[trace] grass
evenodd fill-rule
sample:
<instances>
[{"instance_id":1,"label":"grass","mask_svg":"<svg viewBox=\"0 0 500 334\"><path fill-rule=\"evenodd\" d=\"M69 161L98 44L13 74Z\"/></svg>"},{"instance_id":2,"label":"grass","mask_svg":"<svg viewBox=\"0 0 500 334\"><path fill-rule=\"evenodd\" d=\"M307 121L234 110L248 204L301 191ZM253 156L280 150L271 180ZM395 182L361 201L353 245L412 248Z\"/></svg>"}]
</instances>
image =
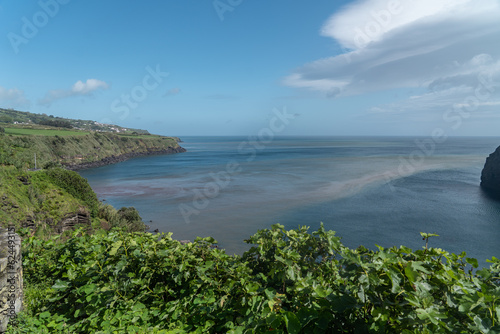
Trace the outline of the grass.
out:
<instances>
[{"instance_id":1,"label":"grass","mask_svg":"<svg viewBox=\"0 0 500 334\"><path fill-rule=\"evenodd\" d=\"M29 135L52 136L81 136L85 135L90 134L90 132L74 130L56 129L40 129L18 128L5 128L5 134L16 135Z\"/></svg>"},{"instance_id":2,"label":"grass","mask_svg":"<svg viewBox=\"0 0 500 334\"><path fill-rule=\"evenodd\" d=\"M79 208L85 206L85 202L74 197L61 187L54 184L45 171L35 172L29 172L21 171L12 166L0 166L0 223L10 222L14 223L17 227L29 217L37 224L43 225L49 218L56 222L61 220L67 213L78 212ZM26 183L21 183L23 179Z\"/></svg>"}]
</instances>

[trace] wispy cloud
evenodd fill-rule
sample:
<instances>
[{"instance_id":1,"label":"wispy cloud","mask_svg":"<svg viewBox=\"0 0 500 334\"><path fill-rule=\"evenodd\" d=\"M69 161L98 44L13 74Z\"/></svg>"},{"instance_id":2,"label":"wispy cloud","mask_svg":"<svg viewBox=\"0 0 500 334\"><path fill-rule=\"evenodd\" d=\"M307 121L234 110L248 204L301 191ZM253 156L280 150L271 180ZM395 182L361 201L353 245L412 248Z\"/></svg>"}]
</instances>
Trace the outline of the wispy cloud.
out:
<instances>
[{"instance_id":1,"label":"wispy cloud","mask_svg":"<svg viewBox=\"0 0 500 334\"><path fill-rule=\"evenodd\" d=\"M24 91L20 90L16 88L12 89L7 89L1 86L0 87L0 102L2 106L7 107L29 107L31 103L25 96Z\"/></svg>"},{"instance_id":2,"label":"wispy cloud","mask_svg":"<svg viewBox=\"0 0 500 334\"><path fill-rule=\"evenodd\" d=\"M38 101L38 104L49 107L55 101L69 97L76 96L88 96L92 95L95 91L108 89L109 85L103 81L95 79L87 79L86 82L78 81L73 85L71 89L65 90L50 90L43 98Z\"/></svg>"},{"instance_id":3,"label":"wispy cloud","mask_svg":"<svg viewBox=\"0 0 500 334\"><path fill-rule=\"evenodd\" d=\"M329 97L336 97L360 94L376 91L405 87L429 88L435 92L465 85L470 85L470 81L475 79L481 71L496 71L500 57L500 2L493 0L396 0L392 1L380 0L364 0L355 2L332 16L323 26L320 34L333 38L344 49L344 53L333 57L314 61L297 69L283 81L286 85L318 91Z\"/></svg>"},{"instance_id":4,"label":"wispy cloud","mask_svg":"<svg viewBox=\"0 0 500 334\"><path fill-rule=\"evenodd\" d=\"M163 95L163 97L166 97L178 95L181 91L181 89L176 87L177 88L173 88L166 91Z\"/></svg>"},{"instance_id":5,"label":"wispy cloud","mask_svg":"<svg viewBox=\"0 0 500 334\"><path fill-rule=\"evenodd\" d=\"M500 60L494 61L489 55L479 55L458 67L457 74L441 77L429 83L426 91L395 103L373 107L369 112L376 113L411 113L434 112L444 113L449 109L458 109L472 110L471 117L487 117L484 115L489 115L496 118L495 114L498 114L498 106L500 106Z\"/></svg>"}]
</instances>

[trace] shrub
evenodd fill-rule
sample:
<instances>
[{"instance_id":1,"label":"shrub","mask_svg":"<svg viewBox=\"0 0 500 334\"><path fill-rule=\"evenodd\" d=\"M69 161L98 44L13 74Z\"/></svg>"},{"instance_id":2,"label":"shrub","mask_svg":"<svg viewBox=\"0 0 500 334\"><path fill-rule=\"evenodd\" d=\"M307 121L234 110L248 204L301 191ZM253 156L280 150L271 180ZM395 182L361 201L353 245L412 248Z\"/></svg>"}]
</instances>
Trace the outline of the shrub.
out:
<instances>
[{"instance_id":1,"label":"shrub","mask_svg":"<svg viewBox=\"0 0 500 334\"><path fill-rule=\"evenodd\" d=\"M246 241L254 245L243 257L227 255L223 250L213 248L215 241L211 238L198 238L193 243L183 244L171 239L171 234L127 233L116 231L83 236L79 230L66 243L41 242L33 238L23 240L23 264L26 269L26 282L31 285L40 284L46 293L33 296L28 300L44 298L36 307L36 314L25 313L11 333L94 333L99 331L107 333L186 333L367 333L498 333L500 318L500 260L492 258L490 268L478 269L474 275L469 268L477 268L477 260L449 253L435 247L414 251L405 247L379 248L376 252L365 248L350 249L342 244L334 232L321 229L310 234L306 227L288 231L281 225L275 225L270 229L260 231ZM433 235L424 234L426 241Z\"/></svg>"},{"instance_id":2,"label":"shrub","mask_svg":"<svg viewBox=\"0 0 500 334\"><path fill-rule=\"evenodd\" d=\"M120 216L121 220L125 222L126 227L128 231L132 232L136 232L140 231L144 232L146 230L146 226L140 216L138 211L133 207L123 207L116 213Z\"/></svg>"},{"instance_id":3,"label":"shrub","mask_svg":"<svg viewBox=\"0 0 500 334\"><path fill-rule=\"evenodd\" d=\"M43 169L49 169L54 168L61 167L61 164L58 162L52 161L50 161L46 163L43 167Z\"/></svg>"},{"instance_id":4,"label":"shrub","mask_svg":"<svg viewBox=\"0 0 500 334\"><path fill-rule=\"evenodd\" d=\"M105 204L101 204L99 208L98 217L107 221L111 228L117 227L118 228L122 228L129 232L144 232L147 228L139 214L139 212L133 207L122 207L121 209L117 210L110 205Z\"/></svg>"}]
</instances>

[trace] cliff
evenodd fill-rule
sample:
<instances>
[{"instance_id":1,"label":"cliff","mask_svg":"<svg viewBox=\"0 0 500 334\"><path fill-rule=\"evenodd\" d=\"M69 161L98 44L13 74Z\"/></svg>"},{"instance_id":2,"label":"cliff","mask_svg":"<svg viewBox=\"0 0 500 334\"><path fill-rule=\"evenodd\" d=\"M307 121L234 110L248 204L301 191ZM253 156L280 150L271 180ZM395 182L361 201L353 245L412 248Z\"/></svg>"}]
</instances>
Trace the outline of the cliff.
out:
<instances>
[{"instance_id":1,"label":"cliff","mask_svg":"<svg viewBox=\"0 0 500 334\"><path fill-rule=\"evenodd\" d=\"M11 166L0 166L0 227L28 228L38 236L44 237L72 230L76 227L83 227L88 231L118 227L130 232L143 231L148 228L144 223L138 212L132 207L117 210L111 206L100 202L85 178L75 172L60 168L53 168L35 171L24 171Z\"/></svg>"},{"instance_id":2,"label":"cliff","mask_svg":"<svg viewBox=\"0 0 500 334\"><path fill-rule=\"evenodd\" d=\"M497 198L500 198L500 146L486 159L485 165L482 171L481 178L481 187L489 194Z\"/></svg>"},{"instance_id":3,"label":"cliff","mask_svg":"<svg viewBox=\"0 0 500 334\"><path fill-rule=\"evenodd\" d=\"M24 227L35 229L39 227L53 231L62 232L69 229L77 223L90 225L90 214L97 211L98 199L84 178L73 172L57 169L34 172L21 171L12 166L0 166L0 220L2 227L11 224L17 228ZM64 174L74 175L73 179L68 179L67 184L71 186L76 190L64 186L65 179ZM74 196L72 192L76 194L81 196Z\"/></svg>"},{"instance_id":4,"label":"cliff","mask_svg":"<svg viewBox=\"0 0 500 334\"><path fill-rule=\"evenodd\" d=\"M82 132L58 130L59 135L18 135L4 134L0 135L0 164L13 165L19 168L35 168L35 153L36 155L36 167L40 168L49 164L62 165L74 170L81 168L97 167L103 165L119 162L132 157L145 155L178 153L186 151L178 143L176 138L153 135L143 135L119 134L99 132Z\"/></svg>"},{"instance_id":5,"label":"cliff","mask_svg":"<svg viewBox=\"0 0 500 334\"><path fill-rule=\"evenodd\" d=\"M95 161L82 162L81 159L73 160L73 162L67 163L62 163L66 168L72 170L77 170L89 168L93 168L102 166L121 162L134 157L153 155L169 154L182 153L186 151L185 149L177 145L177 147L168 146L163 148L161 147L152 148L147 146L135 151L129 152L122 152L116 155L111 155Z\"/></svg>"},{"instance_id":6,"label":"cliff","mask_svg":"<svg viewBox=\"0 0 500 334\"><path fill-rule=\"evenodd\" d=\"M146 228L139 215L133 208L123 208L119 210L101 204L85 179L71 170L95 167L120 162L132 157L157 154L168 154L184 152L186 150L178 145L180 138L152 135L145 130L134 131L112 125L115 132L91 131L74 128L40 125L50 121L63 124L68 123L73 126L85 121L52 118L40 120L36 117L48 116L9 111L8 117L32 117L28 119L20 119L21 123L12 119L3 119L0 129L0 225L11 224L17 228L25 226L41 233L60 233L73 229L76 225L91 226L123 227L129 230L142 230Z\"/></svg>"}]
</instances>

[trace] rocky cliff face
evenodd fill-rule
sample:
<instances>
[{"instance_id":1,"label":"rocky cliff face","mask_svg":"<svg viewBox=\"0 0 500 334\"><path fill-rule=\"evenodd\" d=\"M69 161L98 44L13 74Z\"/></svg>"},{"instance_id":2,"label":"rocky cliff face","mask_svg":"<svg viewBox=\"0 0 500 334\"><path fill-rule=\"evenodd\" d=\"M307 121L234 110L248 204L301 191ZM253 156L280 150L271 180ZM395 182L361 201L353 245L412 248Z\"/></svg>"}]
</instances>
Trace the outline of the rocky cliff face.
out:
<instances>
[{"instance_id":1,"label":"rocky cliff face","mask_svg":"<svg viewBox=\"0 0 500 334\"><path fill-rule=\"evenodd\" d=\"M495 152L489 155L484 166L481 177L481 186L485 191L494 196L500 198L500 147L498 147Z\"/></svg>"},{"instance_id":2,"label":"rocky cliff face","mask_svg":"<svg viewBox=\"0 0 500 334\"><path fill-rule=\"evenodd\" d=\"M126 153L119 155L114 155L104 158L100 160L91 162L71 163L63 164L67 169L75 171L83 169L94 168L116 163L122 162L130 158L143 156L156 155L169 154L182 153L187 151L182 147L170 147L170 146L164 149L146 149L145 151L139 152Z\"/></svg>"},{"instance_id":3,"label":"rocky cliff face","mask_svg":"<svg viewBox=\"0 0 500 334\"><path fill-rule=\"evenodd\" d=\"M154 135L120 135L109 133L94 132L88 134L61 136L27 135L15 136L0 134L0 165L13 165L19 168L35 168L35 153L37 163L36 167L43 167L49 164L60 164L71 169L76 169L100 166L125 160L132 157L145 155L158 154L179 153L185 151L178 143L176 138Z\"/></svg>"}]
</instances>

